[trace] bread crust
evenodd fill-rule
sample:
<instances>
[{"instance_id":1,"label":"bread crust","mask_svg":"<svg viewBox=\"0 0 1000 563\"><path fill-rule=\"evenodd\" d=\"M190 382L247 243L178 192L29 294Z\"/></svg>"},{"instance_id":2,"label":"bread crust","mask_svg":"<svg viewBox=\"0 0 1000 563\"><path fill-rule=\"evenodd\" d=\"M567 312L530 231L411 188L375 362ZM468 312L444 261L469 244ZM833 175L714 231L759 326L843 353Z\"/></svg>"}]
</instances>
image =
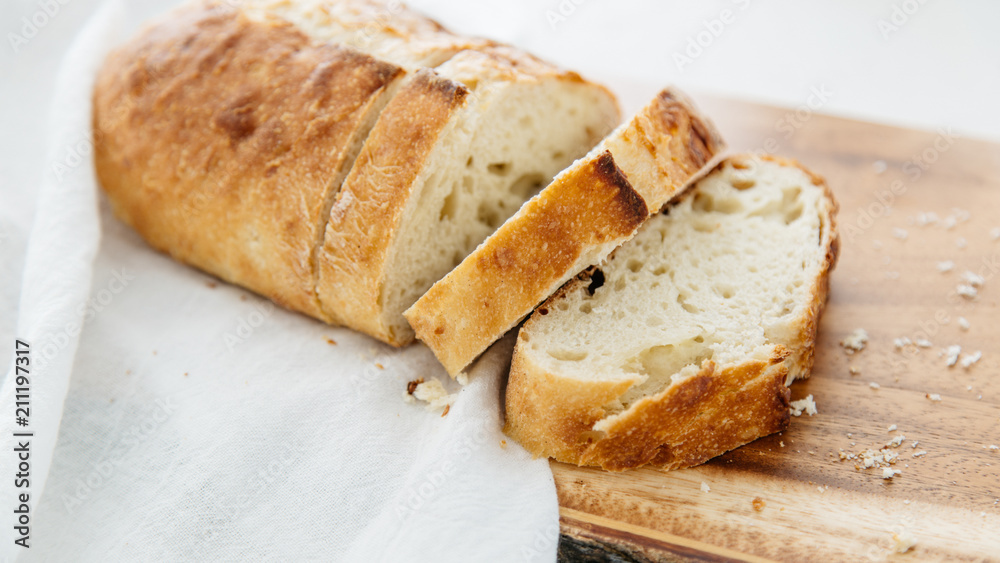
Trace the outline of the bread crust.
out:
<instances>
[{"instance_id":1,"label":"bread crust","mask_svg":"<svg viewBox=\"0 0 1000 563\"><path fill-rule=\"evenodd\" d=\"M808 305L795 321L797 340L792 346L772 345L766 358L756 357L723 366L705 360L696 374L654 396L643 398L621 413L610 413L607 407L639 379L582 380L550 372L533 362L525 344L536 316L567 294L590 282L590 271L585 271L554 294L529 318L519 332L506 392L504 432L536 456L545 456L569 463L602 467L613 472L648 465L670 470L697 465L758 438L785 429L789 421L789 382L798 377L807 377L812 366L818 323L828 297L829 273L835 265L840 245L835 225L837 203L824 180L794 160L763 155L762 159L801 169L824 191L824 204L820 209L822 224L818 245L825 250L824 259L813 283ZM729 158L735 162L745 157L741 155Z\"/></svg>"},{"instance_id":2,"label":"bread crust","mask_svg":"<svg viewBox=\"0 0 1000 563\"><path fill-rule=\"evenodd\" d=\"M422 69L402 86L392 101L387 105L361 151L331 211L320 257L320 282L318 291L323 307L333 321L351 327L398 347L412 340L396 333L383 321L381 299L386 263L400 222L413 195L414 182L426 165L438 140L455 121L456 113L465 106L469 91L459 83L440 77L430 69Z\"/></svg>"},{"instance_id":3,"label":"bread crust","mask_svg":"<svg viewBox=\"0 0 1000 563\"><path fill-rule=\"evenodd\" d=\"M266 296L281 305L326 321L315 294L316 274L315 253L321 239L330 202L353 159L351 147L359 145L393 81L402 74L402 69L350 49L315 42L291 25L277 20L249 20L239 10L201 3L174 12L109 55L98 76L93 99L97 175L118 217L134 228L152 246L174 258Z\"/></svg>"},{"instance_id":4,"label":"bread crust","mask_svg":"<svg viewBox=\"0 0 1000 563\"><path fill-rule=\"evenodd\" d=\"M607 149L574 163L431 289L404 314L420 340L429 346L449 373L454 377L495 341L529 314L532 309L578 272L604 259L613 249L631 238L646 218L657 211L722 150L724 144L711 122L699 114L681 93L667 88L627 123L603 142Z\"/></svg>"}]
</instances>

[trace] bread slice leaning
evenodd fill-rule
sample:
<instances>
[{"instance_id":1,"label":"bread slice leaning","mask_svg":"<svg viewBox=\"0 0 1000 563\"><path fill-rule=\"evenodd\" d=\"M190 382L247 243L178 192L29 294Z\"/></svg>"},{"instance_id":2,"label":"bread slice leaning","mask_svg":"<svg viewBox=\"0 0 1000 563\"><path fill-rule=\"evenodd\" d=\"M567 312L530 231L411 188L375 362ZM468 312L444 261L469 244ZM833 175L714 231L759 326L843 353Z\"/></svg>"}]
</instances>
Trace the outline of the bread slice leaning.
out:
<instances>
[{"instance_id":1,"label":"bread slice leaning","mask_svg":"<svg viewBox=\"0 0 1000 563\"><path fill-rule=\"evenodd\" d=\"M349 48L317 41L287 22L264 15L252 17L228 5L196 2L164 17L111 54L98 74L93 100L97 174L117 216L137 230L150 245L182 261L257 292L286 307L328 321L314 292L318 277L316 258L333 201L365 139L404 73L401 68Z\"/></svg>"},{"instance_id":2,"label":"bread slice leaning","mask_svg":"<svg viewBox=\"0 0 1000 563\"><path fill-rule=\"evenodd\" d=\"M489 346L531 312L533 308L581 270L604 259L612 250L633 236L645 219L678 193L681 188L722 150L724 144L711 122L699 114L687 98L675 90L667 89L578 161L560 173L540 194L533 198L443 279L434 285L405 314L419 339L426 343L453 377Z\"/></svg>"},{"instance_id":3,"label":"bread slice leaning","mask_svg":"<svg viewBox=\"0 0 1000 563\"><path fill-rule=\"evenodd\" d=\"M824 181L790 160L744 155L727 159L680 198L642 226L638 234L603 263L570 282L535 311L519 332L506 394L506 433L536 455L617 471L649 464L671 469L696 465L754 439L786 428L789 420L789 382L810 374L818 320L827 298L829 273L837 258L836 205Z\"/></svg>"}]
</instances>

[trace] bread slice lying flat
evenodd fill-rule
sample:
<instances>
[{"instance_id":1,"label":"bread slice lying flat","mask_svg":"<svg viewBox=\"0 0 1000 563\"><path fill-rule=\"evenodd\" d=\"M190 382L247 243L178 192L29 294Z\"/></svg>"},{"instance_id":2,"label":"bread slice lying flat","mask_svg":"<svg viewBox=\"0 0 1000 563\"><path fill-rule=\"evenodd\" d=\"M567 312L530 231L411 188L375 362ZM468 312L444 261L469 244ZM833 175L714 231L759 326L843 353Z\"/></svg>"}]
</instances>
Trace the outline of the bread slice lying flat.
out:
<instances>
[{"instance_id":1,"label":"bread slice lying flat","mask_svg":"<svg viewBox=\"0 0 1000 563\"><path fill-rule=\"evenodd\" d=\"M316 259L333 201L365 139L404 73L402 68L339 45L315 42L295 27L276 18L249 18L231 6L195 3L165 16L109 55L98 76L93 100L97 174L117 215L157 249L226 280L249 288L285 306L327 321L316 296Z\"/></svg>"},{"instance_id":2,"label":"bread slice lying flat","mask_svg":"<svg viewBox=\"0 0 1000 563\"><path fill-rule=\"evenodd\" d=\"M662 91L654 100L582 158L561 173L443 279L430 288L405 314L420 340L427 344L453 377L495 341L529 314L533 308L581 270L606 258L612 250L633 236L644 220L675 195L705 165L721 150L724 144L713 126L682 94L670 89Z\"/></svg>"},{"instance_id":3,"label":"bread slice lying flat","mask_svg":"<svg viewBox=\"0 0 1000 563\"><path fill-rule=\"evenodd\" d=\"M789 382L809 375L818 321L828 293L828 274L837 259L836 204L823 180L790 160L744 155L728 159L661 213L644 224L635 238L621 247L603 264L580 275L540 306L520 329L506 395L506 433L536 455L617 471L649 464L670 469L696 465L757 438L786 428L789 418Z\"/></svg>"}]
</instances>

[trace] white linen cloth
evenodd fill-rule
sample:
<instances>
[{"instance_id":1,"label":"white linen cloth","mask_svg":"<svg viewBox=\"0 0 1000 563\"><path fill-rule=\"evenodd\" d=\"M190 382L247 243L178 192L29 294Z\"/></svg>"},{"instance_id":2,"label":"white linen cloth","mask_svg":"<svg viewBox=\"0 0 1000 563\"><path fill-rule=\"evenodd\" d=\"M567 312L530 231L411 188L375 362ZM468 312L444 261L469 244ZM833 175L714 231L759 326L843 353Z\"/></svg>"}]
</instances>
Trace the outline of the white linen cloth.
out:
<instances>
[{"instance_id":1,"label":"white linen cloth","mask_svg":"<svg viewBox=\"0 0 1000 563\"><path fill-rule=\"evenodd\" d=\"M30 238L0 210L5 293L23 276L19 308L0 298L0 314L17 316L17 336L32 343L30 550L13 544L14 471L13 368L9 365L0 400L3 419L0 558L21 561L333 561L554 561L558 536L558 509L552 475L545 460L536 460L500 433L499 384L509 362L510 338L493 347L477 365L446 417L402 400L408 380L448 377L422 344L396 350L349 330L334 328L279 308L245 290L224 284L155 252L110 214L96 185L89 145L90 95L94 73L109 46L124 39L118 4L105 4L74 41L61 67L48 133L49 163L63 163L74 148L83 158L63 168L50 166L39 187ZM28 238L23 270L10 245Z\"/></svg>"}]
</instances>

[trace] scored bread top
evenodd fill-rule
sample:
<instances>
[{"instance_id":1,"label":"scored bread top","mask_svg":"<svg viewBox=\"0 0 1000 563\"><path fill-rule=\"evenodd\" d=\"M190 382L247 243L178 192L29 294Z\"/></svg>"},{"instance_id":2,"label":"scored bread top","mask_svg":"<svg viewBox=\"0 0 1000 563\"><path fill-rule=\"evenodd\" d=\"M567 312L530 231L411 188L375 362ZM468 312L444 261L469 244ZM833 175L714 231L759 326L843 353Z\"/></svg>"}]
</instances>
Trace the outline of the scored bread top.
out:
<instances>
[{"instance_id":1,"label":"scored bread top","mask_svg":"<svg viewBox=\"0 0 1000 563\"><path fill-rule=\"evenodd\" d=\"M744 155L729 159L642 227L636 237L615 251L607 262L581 275L540 306L519 331L507 393L507 432L532 452L565 461L619 470L649 463L670 468L693 465L783 427L788 422L788 385L795 377L806 377L811 366L818 319L827 297L828 274L837 259L836 204L823 181L790 160Z\"/></svg>"},{"instance_id":2,"label":"scored bread top","mask_svg":"<svg viewBox=\"0 0 1000 563\"><path fill-rule=\"evenodd\" d=\"M330 203L393 83L404 72L400 68L349 48L315 42L289 23L271 18L251 19L226 5L205 4L189 5L150 26L110 55L97 77L94 96L94 120L97 174L117 215L140 233L151 245L180 260L262 294L284 306L325 320L315 295L315 253L324 229Z\"/></svg>"},{"instance_id":3,"label":"scored bread top","mask_svg":"<svg viewBox=\"0 0 1000 563\"><path fill-rule=\"evenodd\" d=\"M724 144L710 121L700 115L682 94L667 88L627 123L618 128L586 156L559 174L548 187L524 206L460 264L419 299L405 314L420 340L426 343L453 377L570 278L588 266L603 260L612 250L631 237L646 218L677 194L680 189L720 152Z\"/></svg>"}]
</instances>

